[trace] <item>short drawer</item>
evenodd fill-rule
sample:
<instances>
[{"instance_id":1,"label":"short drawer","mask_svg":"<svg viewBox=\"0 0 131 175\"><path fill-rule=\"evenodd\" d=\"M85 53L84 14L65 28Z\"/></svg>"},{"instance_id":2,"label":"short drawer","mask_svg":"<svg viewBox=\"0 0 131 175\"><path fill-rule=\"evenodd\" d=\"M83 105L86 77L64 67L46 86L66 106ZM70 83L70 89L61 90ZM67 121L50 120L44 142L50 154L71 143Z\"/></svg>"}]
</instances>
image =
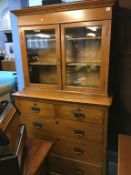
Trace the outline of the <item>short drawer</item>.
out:
<instances>
[{"instance_id":1,"label":"short drawer","mask_svg":"<svg viewBox=\"0 0 131 175\"><path fill-rule=\"evenodd\" d=\"M65 159L61 157L58 157L54 155L50 155L48 158L49 168L50 174L53 175L102 175L102 167L100 166L83 163L77 161L73 161L69 159Z\"/></svg>"},{"instance_id":2,"label":"short drawer","mask_svg":"<svg viewBox=\"0 0 131 175\"><path fill-rule=\"evenodd\" d=\"M21 122L25 124L26 124L27 128L33 129L35 131L43 132L54 133L56 125L55 122L55 120L51 119L43 119L43 118L39 116L36 116L32 115L34 116L28 115L22 115L21 118Z\"/></svg>"},{"instance_id":3,"label":"short drawer","mask_svg":"<svg viewBox=\"0 0 131 175\"><path fill-rule=\"evenodd\" d=\"M106 112L104 108L102 108L91 106L85 106L75 105L71 106L69 105L67 106L63 105L59 105L61 106L57 107L57 115L55 115L59 118L68 119L79 121L87 122L95 124L100 124L101 126L104 122L105 112Z\"/></svg>"},{"instance_id":4,"label":"short drawer","mask_svg":"<svg viewBox=\"0 0 131 175\"><path fill-rule=\"evenodd\" d=\"M21 112L21 113L28 114L32 114L39 115L45 118L54 118L55 116L55 106L51 104L39 102L34 101L22 100L17 100L16 103L17 106Z\"/></svg>"},{"instance_id":5,"label":"short drawer","mask_svg":"<svg viewBox=\"0 0 131 175\"><path fill-rule=\"evenodd\" d=\"M102 127L89 124L81 122L66 120L60 119L62 120L58 119L60 120L56 120L55 133L60 136L68 137L72 139L78 140L80 142L85 142L89 140L93 141L100 142L102 143L104 139L104 128Z\"/></svg>"},{"instance_id":6,"label":"short drawer","mask_svg":"<svg viewBox=\"0 0 131 175\"><path fill-rule=\"evenodd\" d=\"M54 146L51 152L53 154L69 158L76 160L82 161L85 162L90 162L90 163L102 165L103 161L103 144L101 144L94 142L88 141L85 143L84 143L77 141L71 140L67 138L58 137L51 140L54 142Z\"/></svg>"}]
</instances>

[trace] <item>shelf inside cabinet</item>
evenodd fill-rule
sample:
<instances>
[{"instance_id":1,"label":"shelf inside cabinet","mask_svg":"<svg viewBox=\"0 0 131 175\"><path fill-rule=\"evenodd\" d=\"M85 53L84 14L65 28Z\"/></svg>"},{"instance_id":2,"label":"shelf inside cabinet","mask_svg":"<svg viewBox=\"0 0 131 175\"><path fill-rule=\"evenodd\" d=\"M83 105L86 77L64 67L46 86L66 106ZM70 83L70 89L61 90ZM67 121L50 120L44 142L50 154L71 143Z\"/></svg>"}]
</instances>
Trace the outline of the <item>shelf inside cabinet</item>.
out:
<instances>
[{"instance_id":1,"label":"shelf inside cabinet","mask_svg":"<svg viewBox=\"0 0 131 175\"><path fill-rule=\"evenodd\" d=\"M35 62L29 63L29 65L34 66L53 66L58 64L55 62L43 62L37 61L39 62Z\"/></svg>"},{"instance_id":2,"label":"shelf inside cabinet","mask_svg":"<svg viewBox=\"0 0 131 175\"><path fill-rule=\"evenodd\" d=\"M103 38L101 37L84 37L76 38L72 38L68 37L70 38L66 37L67 42L68 41L75 40L101 40Z\"/></svg>"},{"instance_id":3,"label":"shelf inside cabinet","mask_svg":"<svg viewBox=\"0 0 131 175\"><path fill-rule=\"evenodd\" d=\"M67 63L67 66L88 66L93 65L100 66L101 62L100 60L98 60L94 61L82 62L71 62Z\"/></svg>"}]
</instances>

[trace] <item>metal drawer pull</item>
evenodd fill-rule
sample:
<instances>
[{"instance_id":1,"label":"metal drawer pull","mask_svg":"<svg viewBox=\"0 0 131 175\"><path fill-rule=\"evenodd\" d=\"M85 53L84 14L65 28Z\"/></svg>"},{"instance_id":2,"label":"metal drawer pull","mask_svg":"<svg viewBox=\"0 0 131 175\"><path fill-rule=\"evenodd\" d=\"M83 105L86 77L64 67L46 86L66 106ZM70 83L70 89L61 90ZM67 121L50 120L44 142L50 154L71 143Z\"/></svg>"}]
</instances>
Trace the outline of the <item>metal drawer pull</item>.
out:
<instances>
[{"instance_id":1,"label":"metal drawer pull","mask_svg":"<svg viewBox=\"0 0 131 175\"><path fill-rule=\"evenodd\" d=\"M83 120L85 116L85 114L83 112L77 111L73 113L75 114L74 115L77 120Z\"/></svg>"},{"instance_id":2,"label":"metal drawer pull","mask_svg":"<svg viewBox=\"0 0 131 175\"><path fill-rule=\"evenodd\" d=\"M36 112L40 112L40 107L34 106L31 107L32 111L38 113Z\"/></svg>"},{"instance_id":3,"label":"metal drawer pull","mask_svg":"<svg viewBox=\"0 0 131 175\"><path fill-rule=\"evenodd\" d=\"M80 148L74 148L74 152L78 155L83 155L84 154L84 150Z\"/></svg>"},{"instance_id":4,"label":"metal drawer pull","mask_svg":"<svg viewBox=\"0 0 131 175\"><path fill-rule=\"evenodd\" d=\"M34 127L38 129L42 128L43 127L42 123L38 122L33 122Z\"/></svg>"},{"instance_id":5,"label":"metal drawer pull","mask_svg":"<svg viewBox=\"0 0 131 175\"><path fill-rule=\"evenodd\" d=\"M84 171L80 169L76 168L75 170L75 174L78 175L84 175Z\"/></svg>"},{"instance_id":6,"label":"metal drawer pull","mask_svg":"<svg viewBox=\"0 0 131 175\"><path fill-rule=\"evenodd\" d=\"M74 131L75 135L78 136L82 137L85 136L85 131L84 131L77 129L75 130Z\"/></svg>"}]
</instances>

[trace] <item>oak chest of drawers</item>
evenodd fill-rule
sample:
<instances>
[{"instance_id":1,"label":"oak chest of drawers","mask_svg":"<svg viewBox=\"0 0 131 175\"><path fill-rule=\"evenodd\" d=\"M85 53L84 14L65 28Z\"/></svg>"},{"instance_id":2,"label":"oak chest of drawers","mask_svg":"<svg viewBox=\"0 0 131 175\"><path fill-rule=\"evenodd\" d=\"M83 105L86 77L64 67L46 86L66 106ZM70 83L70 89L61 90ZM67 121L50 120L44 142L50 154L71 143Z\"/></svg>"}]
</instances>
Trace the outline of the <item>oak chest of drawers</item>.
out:
<instances>
[{"instance_id":1,"label":"oak chest of drawers","mask_svg":"<svg viewBox=\"0 0 131 175\"><path fill-rule=\"evenodd\" d=\"M55 143L48 158L49 164L49 168L52 174L72 175L72 173L76 174L93 175L102 175L105 170L106 158L107 121L108 111L108 106L111 102L111 99L106 100L106 104L105 106L99 103L94 105L90 103L90 98L86 103L81 100L83 100L80 96L81 103L70 101L61 97L57 100L49 100L49 96L42 94L42 98L39 98L35 92L31 95L30 91L22 91L14 94L16 98L16 105L19 109L21 113L21 121L26 124L27 129L28 137L33 138L46 139Z\"/></svg>"}]
</instances>

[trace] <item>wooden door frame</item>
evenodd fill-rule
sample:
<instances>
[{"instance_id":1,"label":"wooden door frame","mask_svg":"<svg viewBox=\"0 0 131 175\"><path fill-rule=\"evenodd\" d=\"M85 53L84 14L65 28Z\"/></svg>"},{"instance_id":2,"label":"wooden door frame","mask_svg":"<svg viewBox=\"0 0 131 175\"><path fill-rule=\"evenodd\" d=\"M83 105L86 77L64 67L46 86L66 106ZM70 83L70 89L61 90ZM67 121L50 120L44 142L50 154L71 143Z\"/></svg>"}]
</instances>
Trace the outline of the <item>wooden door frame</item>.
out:
<instances>
[{"instance_id":1,"label":"wooden door frame","mask_svg":"<svg viewBox=\"0 0 131 175\"><path fill-rule=\"evenodd\" d=\"M62 24L61 27L61 35L62 55L62 69L63 85L63 89L69 91L74 91L87 92L96 94L107 95L108 93L108 77L109 61L110 43L111 25L111 20L102 20L104 21L81 22L76 23ZM66 51L65 44L65 28L81 27L85 27L83 26L102 26L102 33L101 46L102 54L100 72L100 88L90 88L86 87L68 86L66 84L66 62L65 49Z\"/></svg>"},{"instance_id":2,"label":"wooden door frame","mask_svg":"<svg viewBox=\"0 0 131 175\"><path fill-rule=\"evenodd\" d=\"M62 89L61 76L61 64L60 55L61 57L60 52L60 30L59 25L41 25L43 26L39 26L19 27L20 39L21 46L22 60L23 68L24 72L25 88L32 88L32 87L36 88L40 88L55 89ZM56 58L57 56L56 65L56 71L57 75L56 79L57 81L57 85L40 84L30 83L29 76L28 62L27 55L26 44L25 35L25 31L36 30L43 30L46 29L44 30L49 29L54 29L56 32Z\"/></svg>"}]
</instances>

